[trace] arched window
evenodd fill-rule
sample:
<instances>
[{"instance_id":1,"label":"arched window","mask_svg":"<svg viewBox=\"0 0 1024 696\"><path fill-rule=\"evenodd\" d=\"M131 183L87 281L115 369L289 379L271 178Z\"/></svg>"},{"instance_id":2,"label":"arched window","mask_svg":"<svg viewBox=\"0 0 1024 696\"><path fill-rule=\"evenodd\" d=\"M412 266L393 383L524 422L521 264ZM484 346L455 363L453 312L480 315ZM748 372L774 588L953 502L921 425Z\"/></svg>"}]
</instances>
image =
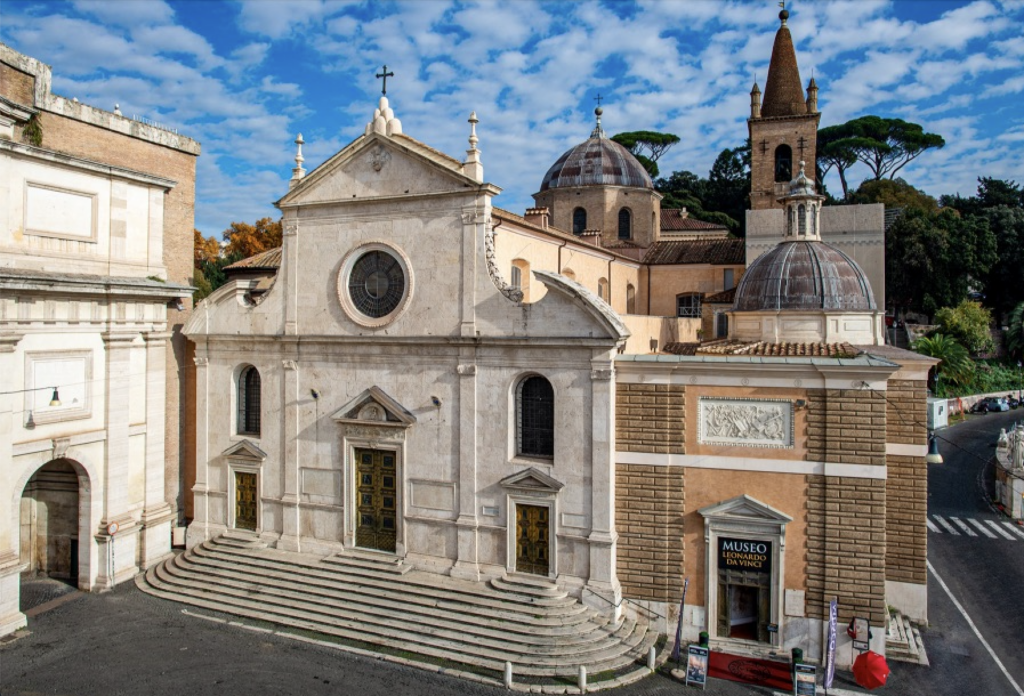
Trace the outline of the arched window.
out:
<instances>
[{"instance_id":1,"label":"arched window","mask_svg":"<svg viewBox=\"0 0 1024 696\"><path fill-rule=\"evenodd\" d=\"M626 314L636 314L635 297L635 287L631 284L627 284L626 293Z\"/></svg>"},{"instance_id":2,"label":"arched window","mask_svg":"<svg viewBox=\"0 0 1024 696\"><path fill-rule=\"evenodd\" d=\"M790 146L784 144L778 146L775 151L775 182L789 182L792 178L792 151Z\"/></svg>"},{"instance_id":3,"label":"arched window","mask_svg":"<svg viewBox=\"0 0 1024 696\"><path fill-rule=\"evenodd\" d=\"M795 234L796 220L795 222L796 214L795 207L794 209L791 205L788 209L788 215L787 236L792 236Z\"/></svg>"},{"instance_id":4,"label":"arched window","mask_svg":"<svg viewBox=\"0 0 1024 696\"><path fill-rule=\"evenodd\" d=\"M553 458L554 420L554 391L549 381L537 374L523 379L517 386L515 403L516 409L516 449L518 455L549 458Z\"/></svg>"},{"instance_id":5,"label":"arched window","mask_svg":"<svg viewBox=\"0 0 1024 696\"><path fill-rule=\"evenodd\" d=\"M531 280L530 271L530 265L528 261L521 259L514 259L512 262L512 285L520 289L523 294L523 302L530 303L530 284Z\"/></svg>"},{"instance_id":6,"label":"arched window","mask_svg":"<svg viewBox=\"0 0 1024 696\"><path fill-rule=\"evenodd\" d=\"M816 237L818 233L817 226L817 214L816 205L811 204L810 208L811 228L811 235Z\"/></svg>"},{"instance_id":7,"label":"arched window","mask_svg":"<svg viewBox=\"0 0 1024 696\"><path fill-rule=\"evenodd\" d=\"M689 293L685 294L681 294L677 296L677 317L700 318L702 314L701 301L701 295L697 293Z\"/></svg>"},{"instance_id":8,"label":"arched window","mask_svg":"<svg viewBox=\"0 0 1024 696\"><path fill-rule=\"evenodd\" d=\"M249 366L242 370L239 376L237 398L238 411L237 418L237 430L239 434L259 436L261 427L260 415L261 407L261 381L259 373L255 367Z\"/></svg>"},{"instance_id":9,"label":"arched window","mask_svg":"<svg viewBox=\"0 0 1024 696\"><path fill-rule=\"evenodd\" d=\"M804 204L800 204L798 210L798 214L799 236L806 236L807 232L806 217L806 208Z\"/></svg>"},{"instance_id":10,"label":"arched window","mask_svg":"<svg viewBox=\"0 0 1024 696\"><path fill-rule=\"evenodd\" d=\"M587 229L587 214L585 208L577 207L573 213L573 234L580 235Z\"/></svg>"},{"instance_id":11,"label":"arched window","mask_svg":"<svg viewBox=\"0 0 1024 696\"><path fill-rule=\"evenodd\" d=\"M627 208L621 208L618 215L618 239L631 239L631 211Z\"/></svg>"}]
</instances>

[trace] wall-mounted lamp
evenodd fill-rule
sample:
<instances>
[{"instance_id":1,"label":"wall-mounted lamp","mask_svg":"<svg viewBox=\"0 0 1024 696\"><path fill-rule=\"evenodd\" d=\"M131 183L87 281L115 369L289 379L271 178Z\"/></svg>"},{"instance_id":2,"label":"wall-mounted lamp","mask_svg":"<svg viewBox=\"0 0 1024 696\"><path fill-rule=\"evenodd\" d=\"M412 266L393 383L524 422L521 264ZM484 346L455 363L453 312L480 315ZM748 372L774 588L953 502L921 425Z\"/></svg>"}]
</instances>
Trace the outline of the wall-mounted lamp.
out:
<instances>
[{"instance_id":1,"label":"wall-mounted lamp","mask_svg":"<svg viewBox=\"0 0 1024 696\"><path fill-rule=\"evenodd\" d=\"M57 387L54 387L51 400L48 406L54 407L58 407L62 405L61 401L60 401Z\"/></svg>"},{"instance_id":2,"label":"wall-mounted lamp","mask_svg":"<svg viewBox=\"0 0 1024 696\"><path fill-rule=\"evenodd\" d=\"M27 429L34 429L36 426L33 415L32 410L28 411L26 422L24 427Z\"/></svg>"},{"instance_id":3,"label":"wall-mounted lamp","mask_svg":"<svg viewBox=\"0 0 1024 696\"><path fill-rule=\"evenodd\" d=\"M442 402L440 398L436 396L431 396L431 401L433 405L437 408L441 408Z\"/></svg>"},{"instance_id":4,"label":"wall-mounted lamp","mask_svg":"<svg viewBox=\"0 0 1024 696\"><path fill-rule=\"evenodd\" d=\"M0 395L9 395L23 393L46 390L52 390L52 397L49 406L54 407L60 407L62 404L59 398L58 387L54 386L47 386L45 387L39 387L27 389L7 391L5 392L0 392Z\"/></svg>"},{"instance_id":5,"label":"wall-mounted lamp","mask_svg":"<svg viewBox=\"0 0 1024 696\"><path fill-rule=\"evenodd\" d=\"M799 409L806 408L807 406L807 401L803 399L797 399L794 403L795 407Z\"/></svg>"},{"instance_id":6,"label":"wall-mounted lamp","mask_svg":"<svg viewBox=\"0 0 1024 696\"><path fill-rule=\"evenodd\" d=\"M310 392L311 395L314 400L318 400L320 396L320 392L315 389L311 389Z\"/></svg>"},{"instance_id":7,"label":"wall-mounted lamp","mask_svg":"<svg viewBox=\"0 0 1024 696\"><path fill-rule=\"evenodd\" d=\"M934 434L930 433L929 436L929 449L925 459L928 464L942 464L944 460L938 449L938 439Z\"/></svg>"}]
</instances>

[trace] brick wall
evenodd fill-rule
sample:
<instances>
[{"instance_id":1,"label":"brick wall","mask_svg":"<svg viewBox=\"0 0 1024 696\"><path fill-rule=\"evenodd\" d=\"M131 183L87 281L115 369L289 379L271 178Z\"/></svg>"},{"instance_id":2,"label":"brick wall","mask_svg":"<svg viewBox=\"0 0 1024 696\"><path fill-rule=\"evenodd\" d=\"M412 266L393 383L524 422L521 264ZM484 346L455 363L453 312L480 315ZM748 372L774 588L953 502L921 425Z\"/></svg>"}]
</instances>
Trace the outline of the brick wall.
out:
<instances>
[{"instance_id":1,"label":"brick wall","mask_svg":"<svg viewBox=\"0 0 1024 696\"><path fill-rule=\"evenodd\" d=\"M618 451L675 454L685 454L685 387L678 385L656 385L617 383L616 388L616 446Z\"/></svg>"},{"instance_id":2,"label":"brick wall","mask_svg":"<svg viewBox=\"0 0 1024 696\"><path fill-rule=\"evenodd\" d=\"M618 465L616 471L616 529L619 535L617 550L617 573L625 596L633 599L666 602L677 602L682 588L684 552L683 518L684 512L684 471L682 467L673 467L634 465Z\"/></svg>"},{"instance_id":3,"label":"brick wall","mask_svg":"<svg viewBox=\"0 0 1024 696\"><path fill-rule=\"evenodd\" d=\"M752 146L751 171L751 206L753 210L783 207L776 201L775 184L775 151L780 144L788 144L792 150L792 176L797 176L801 159L806 162L806 172L812 179L815 171L815 151L817 127L820 113L790 117L752 120L749 124ZM804 138L804 148L800 148L800 137Z\"/></svg>"},{"instance_id":4,"label":"brick wall","mask_svg":"<svg viewBox=\"0 0 1024 696\"><path fill-rule=\"evenodd\" d=\"M925 518L927 510L927 465L923 457L898 456L888 455L888 478L886 484L886 523L887 533L886 556L886 580L920 584L927 584L926 562L927 558L927 531Z\"/></svg>"},{"instance_id":5,"label":"brick wall","mask_svg":"<svg viewBox=\"0 0 1024 696\"><path fill-rule=\"evenodd\" d=\"M846 623L854 616L867 617L874 626L883 626L886 619L885 593L886 565L886 484L884 479L808 476L807 531L807 612L810 617L827 619L829 600L838 598L840 625Z\"/></svg>"},{"instance_id":6,"label":"brick wall","mask_svg":"<svg viewBox=\"0 0 1024 696\"><path fill-rule=\"evenodd\" d=\"M34 78L30 75L4 63L0 63L0 95L21 105L32 106L34 101Z\"/></svg>"},{"instance_id":7,"label":"brick wall","mask_svg":"<svg viewBox=\"0 0 1024 696\"><path fill-rule=\"evenodd\" d=\"M887 442L893 443L927 445L927 389L925 380L894 380L888 381L887 400Z\"/></svg>"},{"instance_id":8,"label":"brick wall","mask_svg":"<svg viewBox=\"0 0 1024 696\"><path fill-rule=\"evenodd\" d=\"M859 390L830 390L809 390L807 413L807 455L809 460L837 463L885 465L886 419L885 393L867 389Z\"/></svg>"}]
</instances>

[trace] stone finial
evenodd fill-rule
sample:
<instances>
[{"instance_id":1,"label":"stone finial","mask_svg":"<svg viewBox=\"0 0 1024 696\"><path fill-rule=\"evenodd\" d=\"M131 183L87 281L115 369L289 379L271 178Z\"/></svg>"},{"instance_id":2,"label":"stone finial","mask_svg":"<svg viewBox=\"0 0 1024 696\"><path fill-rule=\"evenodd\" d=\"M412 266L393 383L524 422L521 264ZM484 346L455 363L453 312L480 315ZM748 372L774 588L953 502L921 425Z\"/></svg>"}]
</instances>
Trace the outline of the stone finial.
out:
<instances>
[{"instance_id":1,"label":"stone finial","mask_svg":"<svg viewBox=\"0 0 1024 696\"><path fill-rule=\"evenodd\" d=\"M122 113L120 109L119 104L115 103L115 107L113 112L115 115L122 116Z\"/></svg>"},{"instance_id":2,"label":"stone finial","mask_svg":"<svg viewBox=\"0 0 1024 696\"><path fill-rule=\"evenodd\" d=\"M297 148L295 159L296 166L293 169L293 175L290 181L290 187L294 187L304 176L306 172L302 165L304 161L304 158L302 154L302 145L304 144L304 140L300 132L294 142Z\"/></svg>"},{"instance_id":3,"label":"stone finial","mask_svg":"<svg viewBox=\"0 0 1024 696\"><path fill-rule=\"evenodd\" d=\"M402 133L402 128L400 120L396 118L393 111L390 107L387 97L382 96L371 120L367 125L364 133L368 135L375 132L384 135L389 136Z\"/></svg>"},{"instance_id":4,"label":"stone finial","mask_svg":"<svg viewBox=\"0 0 1024 696\"><path fill-rule=\"evenodd\" d=\"M601 117L603 114L603 108L599 106L595 110L596 124L594 129L591 134L591 138L602 138L605 136L601 122Z\"/></svg>"},{"instance_id":5,"label":"stone finial","mask_svg":"<svg viewBox=\"0 0 1024 696\"><path fill-rule=\"evenodd\" d=\"M462 168L465 175L480 183L483 183L483 166L480 157L480 152L477 146L479 140L476 133L476 125L479 121L476 115L475 111L472 111L468 120L471 126L471 132L469 138L470 149L467 150L467 156Z\"/></svg>"}]
</instances>

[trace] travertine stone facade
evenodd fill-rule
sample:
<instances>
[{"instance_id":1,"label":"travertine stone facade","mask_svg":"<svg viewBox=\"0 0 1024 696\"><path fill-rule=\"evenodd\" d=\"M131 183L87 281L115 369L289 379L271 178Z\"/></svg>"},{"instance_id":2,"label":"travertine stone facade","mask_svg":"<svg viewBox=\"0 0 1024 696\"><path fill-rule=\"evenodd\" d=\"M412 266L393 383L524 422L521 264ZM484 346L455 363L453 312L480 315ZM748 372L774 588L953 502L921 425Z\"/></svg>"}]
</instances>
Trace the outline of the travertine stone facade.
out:
<instances>
[{"instance_id":1,"label":"travertine stone facade","mask_svg":"<svg viewBox=\"0 0 1024 696\"><path fill-rule=\"evenodd\" d=\"M685 509L684 469L680 467L661 467L637 465L619 465L616 471L616 527L619 534L617 568L624 595L632 599L670 603L677 602L681 592L684 567L685 545L683 541L683 524Z\"/></svg>"},{"instance_id":2,"label":"travertine stone facade","mask_svg":"<svg viewBox=\"0 0 1024 696\"><path fill-rule=\"evenodd\" d=\"M811 615L827 621L829 601L836 597L840 609L839 620L841 626L855 616L868 617L872 626L885 626L887 621L885 595L885 554L880 552L886 545L886 489L884 480L813 475L808 477L807 525L808 529L807 571L807 612Z\"/></svg>"},{"instance_id":3,"label":"travertine stone facade","mask_svg":"<svg viewBox=\"0 0 1024 696\"><path fill-rule=\"evenodd\" d=\"M651 384L620 384L617 391L616 408L616 440L619 451L676 454L685 454L685 387L679 385Z\"/></svg>"}]
</instances>

